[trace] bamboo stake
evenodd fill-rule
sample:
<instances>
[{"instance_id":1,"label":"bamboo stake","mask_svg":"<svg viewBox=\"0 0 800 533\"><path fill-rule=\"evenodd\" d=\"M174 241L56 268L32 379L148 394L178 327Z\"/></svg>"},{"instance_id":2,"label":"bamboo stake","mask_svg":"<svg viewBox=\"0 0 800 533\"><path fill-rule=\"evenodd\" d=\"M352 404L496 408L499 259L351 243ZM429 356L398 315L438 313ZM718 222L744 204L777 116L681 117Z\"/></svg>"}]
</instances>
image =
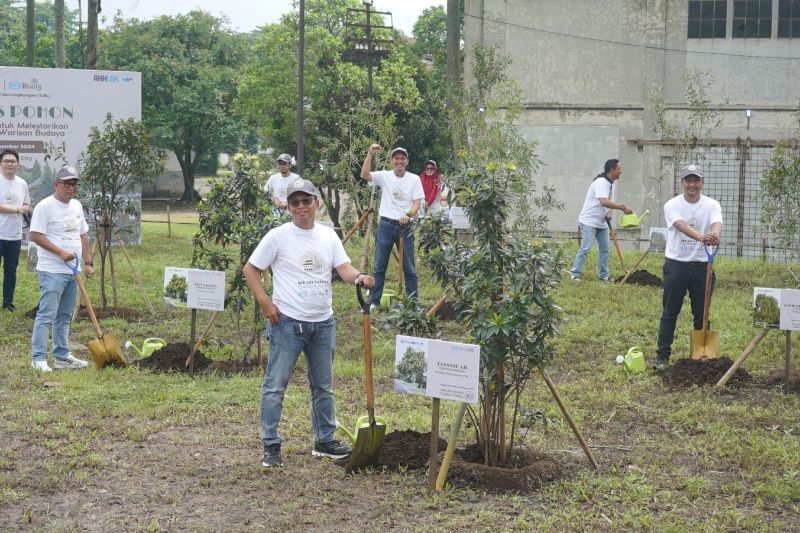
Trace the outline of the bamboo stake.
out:
<instances>
[{"instance_id":1,"label":"bamboo stake","mask_svg":"<svg viewBox=\"0 0 800 533\"><path fill-rule=\"evenodd\" d=\"M342 240L343 245L351 238L358 229L369 216L372 213L373 209L370 205L362 215L351 230L347 234Z\"/></svg>"},{"instance_id":2,"label":"bamboo stake","mask_svg":"<svg viewBox=\"0 0 800 533\"><path fill-rule=\"evenodd\" d=\"M436 478L435 474L438 466L438 443L439 435L440 413L440 398L433 398L432 403L432 416L431 433L429 459L428 478L428 492L433 492L436 488Z\"/></svg>"},{"instance_id":3,"label":"bamboo stake","mask_svg":"<svg viewBox=\"0 0 800 533\"><path fill-rule=\"evenodd\" d=\"M196 352L200 347L203 341L210 331L212 327L217 319L220 313L219 311L214 311L206 327L199 337L196 341L191 350L189 355L185 361L185 367L188 368L193 357Z\"/></svg>"},{"instance_id":4,"label":"bamboo stake","mask_svg":"<svg viewBox=\"0 0 800 533\"><path fill-rule=\"evenodd\" d=\"M435 488L437 492L441 492L443 488L452 458L455 450L458 437L463 420L468 404L466 403L461 403L449 437L448 445L436 480L436 484Z\"/></svg>"},{"instance_id":5,"label":"bamboo stake","mask_svg":"<svg viewBox=\"0 0 800 533\"><path fill-rule=\"evenodd\" d=\"M620 284L624 284L632 273L636 271L636 269L641 263L648 254L650 250L650 248L648 248L640 257L630 271L627 272L625 276L620 282Z\"/></svg>"},{"instance_id":6,"label":"bamboo stake","mask_svg":"<svg viewBox=\"0 0 800 533\"><path fill-rule=\"evenodd\" d=\"M427 311L426 316L429 318L436 314L436 313L444 304L447 300L452 290L450 287L445 292L435 304Z\"/></svg>"},{"instance_id":7,"label":"bamboo stake","mask_svg":"<svg viewBox=\"0 0 800 533\"><path fill-rule=\"evenodd\" d=\"M168 228L168 238L172 237L171 232L171 221L170 208L168 204L167 204L166 208L166 212Z\"/></svg>"},{"instance_id":8,"label":"bamboo stake","mask_svg":"<svg viewBox=\"0 0 800 533\"><path fill-rule=\"evenodd\" d=\"M568 422L573 432L577 438L584 452L590 461L595 470L600 469L591 451L568 411L566 406L563 402L555 385L551 380L545 369L541 366L538 367L544 379L555 399L558 405Z\"/></svg>"},{"instance_id":9,"label":"bamboo stake","mask_svg":"<svg viewBox=\"0 0 800 533\"><path fill-rule=\"evenodd\" d=\"M736 371L751 354L760 342L768 332L769 330L765 328L760 331L753 339L743 352L715 385L715 388L721 388L726 384Z\"/></svg>"},{"instance_id":10,"label":"bamboo stake","mask_svg":"<svg viewBox=\"0 0 800 533\"><path fill-rule=\"evenodd\" d=\"M154 309L148 297L141 278L129 254L118 230L115 233L121 249L130 267L134 277L140 289L143 298L150 312L154 314Z\"/></svg>"},{"instance_id":11,"label":"bamboo stake","mask_svg":"<svg viewBox=\"0 0 800 533\"><path fill-rule=\"evenodd\" d=\"M363 272L367 271L369 263L369 251L370 241L372 234L373 223L375 217L369 216L367 219L367 229L364 240L364 250L361 264L359 270ZM369 207L368 209L370 212L374 211L375 205L375 188L372 188Z\"/></svg>"},{"instance_id":12,"label":"bamboo stake","mask_svg":"<svg viewBox=\"0 0 800 533\"><path fill-rule=\"evenodd\" d=\"M118 307L118 295L116 273L115 266L115 262L113 256L112 247L110 244L108 248L108 253L110 268L111 277L112 293L112 300L114 308Z\"/></svg>"},{"instance_id":13,"label":"bamboo stake","mask_svg":"<svg viewBox=\"0 0 800 533\"><path fill-rule=\"evenodd\" d=\"M405 236L401 235L399 240L398 247L398 284L399 288L398 291L398 295L402 295L403 293L404 270L403 265L403 260L405 240Z\"/></svg>"}]
</instances>

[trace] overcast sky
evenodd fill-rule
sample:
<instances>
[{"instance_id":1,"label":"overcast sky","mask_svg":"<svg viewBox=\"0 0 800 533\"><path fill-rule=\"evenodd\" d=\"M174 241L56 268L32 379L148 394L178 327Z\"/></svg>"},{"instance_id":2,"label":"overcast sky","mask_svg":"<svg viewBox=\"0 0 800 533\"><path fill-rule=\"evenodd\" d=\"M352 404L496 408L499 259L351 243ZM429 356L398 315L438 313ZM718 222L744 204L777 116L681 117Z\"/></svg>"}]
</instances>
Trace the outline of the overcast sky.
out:
<instances>
[{"instance_id":1,"label":"overcast sky","mask_svg":"<svg viewBox=\"0 0 800 533\"><path fill-rule=\"evenodd\" d=\"M292 0L226 0L222 3L218 0L102 0L101 4L104 16L110 21L118 10L122 11L124 18L150 19L163 15L174 15L187 12L198 8L217 16L223 14L227 16L233 29L244 32L250 31L262 25L278 22L282 14L291 11ZM410 35L414 24L421 13L427 7L446 4L446 0L373 0L374 10L391 12L394 26L402 30L405 34Z\"/></svg>"}]
</instances>

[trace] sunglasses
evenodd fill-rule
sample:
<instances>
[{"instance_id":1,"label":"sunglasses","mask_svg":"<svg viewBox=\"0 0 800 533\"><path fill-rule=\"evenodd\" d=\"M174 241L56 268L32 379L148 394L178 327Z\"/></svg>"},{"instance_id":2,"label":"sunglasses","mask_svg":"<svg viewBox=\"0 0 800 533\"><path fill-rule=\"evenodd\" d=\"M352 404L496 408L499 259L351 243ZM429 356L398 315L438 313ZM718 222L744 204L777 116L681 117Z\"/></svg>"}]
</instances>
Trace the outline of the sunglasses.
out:
<instances>
[{"instance_id":1,"label":"sunglasses","mask_svg":"<svg viewBox=\"0 0 800 533\"><path fill-rule=\"evenodd\" d=\"M67 188L75 189L78 188L79 184L78 182L71 183L60 181L61 185Z\"/></svg>"},{"instance_id":2,"label":"sunglasses","mask_svg":"<svg viewBox=\"0 0 800 533\"><path fill-rule=\"evenodd\" d=\"M18 162L14 159L6 159L1 161L4 164L15 164Z\"/></svg>"},{"instance_id":3,"label":"sunglasses","mask_svg":"<svg viewBox=\"0 0 800 533\"><path fill-rule=\"evenodd\" d=\"M306 206L310 206L314 202L315 198L311 197L306 198L289 200L288 203L291 207L297 207L301 205Z\"/></svg>"},{"instance_id":4,"label":"sunglasses","mask_svg":"<svg viewBox=\"0 0 800 533\"><path fill-rule=\"evenodd\" d=\"M436 168L432 166L427 166L429 167L425 167L425 170L433 170Z\"/></svg>"}]
</instances>

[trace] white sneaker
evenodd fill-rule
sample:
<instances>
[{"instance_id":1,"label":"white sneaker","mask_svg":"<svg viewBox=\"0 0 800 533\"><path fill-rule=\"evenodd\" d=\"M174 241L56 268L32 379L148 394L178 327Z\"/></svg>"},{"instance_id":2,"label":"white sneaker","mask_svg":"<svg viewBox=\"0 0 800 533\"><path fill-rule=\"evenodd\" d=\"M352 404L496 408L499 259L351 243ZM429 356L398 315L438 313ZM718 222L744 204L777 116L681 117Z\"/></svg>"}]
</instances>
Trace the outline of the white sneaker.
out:
<instances>
[{"instance_id":1,"label":"white sneaker","mask_svg":"<svg viewBox=\"0 0 800 533\"><path fill-rule=\"evenodd\" d=\"M79 369L84 368L88 366L88 362L77 358L70 354L63 360L55 359L54 369Z\"/></svg>"},{"instance_id":2,"label":"white sneaker","mask_svg":"<svg viewBox=\"0 0 800 533\"><path fill-rule=\"evenodd\" d=\"M369 308L370 314L379 310L379 306L377 304L373 303L372 303Z\"/></svg>"},{"instance_id":3,"label":"white sneaker","mask_svg":"<svg viewBox=\"0 0 800 533\"><path fill-rule=\"evenodd\" d=\"M42 372L52 372L52 370L48 365L47 361L37 360L32 360L30 366L33 368Z\"/></svg>"}]
</instances>

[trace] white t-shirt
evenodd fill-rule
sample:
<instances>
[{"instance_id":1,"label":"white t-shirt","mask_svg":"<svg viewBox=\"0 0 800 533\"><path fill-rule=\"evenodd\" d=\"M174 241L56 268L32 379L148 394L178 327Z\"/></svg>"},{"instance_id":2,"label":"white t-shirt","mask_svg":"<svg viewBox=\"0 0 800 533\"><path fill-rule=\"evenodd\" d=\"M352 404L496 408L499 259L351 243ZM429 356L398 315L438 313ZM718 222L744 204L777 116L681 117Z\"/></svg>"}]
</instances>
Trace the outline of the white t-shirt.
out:
<instances>
[{"instance_id":1,"label":"white t-shirt","mask_svg":"<svg viewBox=\"0 0 800 533\"><path fill-rule=\"evenodd\" d=\"M579 223L598 228L602 228L607 226L605 217L609 209L603 206L598 199L603 198L609 198L613 200L612 183L607 179L603 177L599 177L594 179L587 192L583 206L578 218Z\"/></svg>"},{"instance_id":2,"label":"white t-shirt","mask_svg":"<svg viewBox=\"0 0 800 533\"><path fill-rule=\"evenodd\" d=\"M692 239L674 227L674 223L681 220L685 222L691 227L702 234L708 232L712 224L716 222L723 223L720 202L700 194L700 199L695 203L688 203L682 194L666 202L664 208L665 219L668 227L665 254L667 258L683 262L696 261L706 262L708 258L702 242Z\"/></svg>"},{"instance_id":3,"label":"white t-shirt","mask_svg":"<svg viewBox=\"0 0 800 533\"><path fill-rule=\"evenodd\" d=\"M270 176L265 185L264 189L270 196L270 198L277 197L282 202L287 202L287 187L300 177L294 173L290 173L289 177L285 177L280 173L275 173Z\"/></svg>"},{"instance_id":4,"label":"white t-shirt","mask_svg":"<svg viewBox=\"0 0 800 533\"><path fill-rule=\"evenodd\" d=\"M63 203L51 195L38 203L35 207L32 215L30 231L43 234L51 243L63 249L74 253L80 266L81 251L82 253L81 235L88 233L89 228L84 216L82 205L76 199L71 199L69 203ZM38 253L37 271L72 274L72 271L58 255L39 246Z\"/></svg>"},{"instance_id":5,"label":"white t-shirt","mask_svg":"<svg viewBox=\"0 0 800 533\"><path fill-rule=\"evenodd\" d=\"M310 322L318 322L326 320L333 315L331 277L332 269L350 261L338 236L333 229L317 223L312 230L304 230L289 222L269 231L262 239L247 262L261 270L271 267L273 279L273 302L281 313L294 319Z\"/></svg>"},{"instance_id":6,"label":"white t-shirt","mask_svg":"<svg viewBox=\"0 0 800 533\"><path fill-rule=\"evenodd\" d=\"M17 175L11 181L3 176L0 176L0 204L6 207L19 208L24 204L30 204L30 198L27 183ZM0 213L0 240L16 241L22 239L22 225L23 219L21 214L11 213Z\"/></svg>"},{"instance_id":7,"label":"white t-shirt","mask_svg":"<svg viewBox=\"0 0 800 533\"><path fill-rule=\"evenodd\" d=\"M414 200L424 200L424 192L421 181L418 175L406 171L403 177L398 178L393 171L384 171L370 172L372 180L369 184L373 187L380 187L382 191L379 209L379 215L393 220L397 220L406 215Z\"/></svg>"}]
</instances>

